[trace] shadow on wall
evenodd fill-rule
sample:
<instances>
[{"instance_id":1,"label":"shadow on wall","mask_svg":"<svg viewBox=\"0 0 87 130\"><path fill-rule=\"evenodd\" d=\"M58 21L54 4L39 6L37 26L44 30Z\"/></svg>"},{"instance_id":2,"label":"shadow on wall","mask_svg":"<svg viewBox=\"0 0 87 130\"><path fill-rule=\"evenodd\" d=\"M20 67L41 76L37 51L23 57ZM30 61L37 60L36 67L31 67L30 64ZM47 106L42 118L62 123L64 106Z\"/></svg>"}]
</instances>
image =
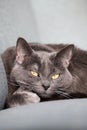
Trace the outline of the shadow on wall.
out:
<instances>
[{"instance_id":1,"label":"shadow on wall","mask_svg":"<svg viewBox=\"0 0 87 130\"><path fill-rule=\"evenodd\" d=\"M1 47L0 48L0 52L1 52L6 48L9 46L15 45L15 43L18 37L20 36L24 37L27 41L41 42L46 43L74 43L79 47L84 48L82 49L87 49L87 23L87 1L85 0L13 0L1 0L0 3L0 43Z\"/></svg>"},{"instance_id":2,"label":"shadow on wall","mask_svg":"<svg viewBox=\"0 0 87 130\"><path fill-rule=\"evenodd\" d=\"M4 1L0 1L0 43L1 47L0 48L0 52L4 51L3 50L9 46L15 45L15 43L18 37L20 36L25 38L26 40L31 41L39 41L39 39L37 25L34 14L32 8L31 1L29 0L18 0L12 1L14 0L8 0L10 1L2 0Z\"/></svg>"}]
</instances>

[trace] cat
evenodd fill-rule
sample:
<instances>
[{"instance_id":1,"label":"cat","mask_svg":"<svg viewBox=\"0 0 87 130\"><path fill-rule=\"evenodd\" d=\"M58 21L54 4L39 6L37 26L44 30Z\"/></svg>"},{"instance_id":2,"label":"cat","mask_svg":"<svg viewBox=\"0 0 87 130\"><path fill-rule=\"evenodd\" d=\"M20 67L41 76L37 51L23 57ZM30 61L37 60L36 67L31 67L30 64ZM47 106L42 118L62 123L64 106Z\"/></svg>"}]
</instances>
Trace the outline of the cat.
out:
<instances>
[{"instance_id":1,"label":"cat","mask_svg":"<svg viewBox=\"0 0 87 130\"><path fill-rule=\"evenodd\" d=\"M75 45L71 44L45 44L33 43L29 43L24 39L20 37L17 41L16 47L11 47L4 51L1 56L4 64L7 76L8 82L8 94L6 102L6 106L8 107L12 107L25 104L33 103L37 103L45 101L57 100L61 99L65 99L82 98L87 97L87 51L85 51L76 47Z\"/></svg>"}]
</instances>

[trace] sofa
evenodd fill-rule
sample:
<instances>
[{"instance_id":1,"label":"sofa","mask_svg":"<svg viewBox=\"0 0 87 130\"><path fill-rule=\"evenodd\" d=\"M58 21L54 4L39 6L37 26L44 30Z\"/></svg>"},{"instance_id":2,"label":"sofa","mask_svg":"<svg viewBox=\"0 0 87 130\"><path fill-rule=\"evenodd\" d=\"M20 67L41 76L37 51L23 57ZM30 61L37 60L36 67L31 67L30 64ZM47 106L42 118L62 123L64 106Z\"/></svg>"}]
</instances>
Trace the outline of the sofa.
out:
<instances>
[{"instance_id":1,"label":"sofa","mask_svg":"<svg viewBox=\"0 0 87 130\"><path fill-rule=\"evenodd\" d=\"M7 82L5 70L3 64L1 57L0 60L0 130L86 130L87 128L87 99L75 99L63 100L44 102L26 105L21 106L12 108L4 109L3 109L8 91L8 87Z\"/></svg>"}]
</instances>

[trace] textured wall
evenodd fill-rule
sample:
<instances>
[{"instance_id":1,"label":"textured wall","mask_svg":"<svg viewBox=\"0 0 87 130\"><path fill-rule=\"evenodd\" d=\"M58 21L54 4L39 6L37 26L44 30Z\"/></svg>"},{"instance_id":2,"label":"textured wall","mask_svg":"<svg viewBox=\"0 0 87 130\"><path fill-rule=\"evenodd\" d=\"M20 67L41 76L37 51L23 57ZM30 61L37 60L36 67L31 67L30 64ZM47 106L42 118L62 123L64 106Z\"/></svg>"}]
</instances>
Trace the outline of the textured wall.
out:
<instances>
[{"instance_id":1,"label":"textured wall","mask_svg":"<svg viewBox=\"0 0 87 130\"><path fill-rule=\"evenodd\" d=\"M86 40L87 42L87 35L86 37L87 31L87 0L0 0L0 47L1 45L0 50L1 52L6 48L9 46L14 45L18 37L21 36L25 38L26 40L31 41L46 42L44 43L51 42L51 43L55 42L60 43L58 42L70 43L74 43L80 47L87 49Z\"/></svg>"}]
</instances>

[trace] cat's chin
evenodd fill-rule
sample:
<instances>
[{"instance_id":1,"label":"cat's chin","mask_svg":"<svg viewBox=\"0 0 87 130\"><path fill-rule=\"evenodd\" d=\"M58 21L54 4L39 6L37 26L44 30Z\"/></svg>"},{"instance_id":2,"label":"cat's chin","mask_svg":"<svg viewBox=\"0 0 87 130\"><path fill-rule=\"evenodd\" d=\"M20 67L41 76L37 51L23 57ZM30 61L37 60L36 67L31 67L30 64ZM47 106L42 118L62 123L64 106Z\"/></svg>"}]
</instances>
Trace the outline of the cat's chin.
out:
<instances>
[{"instance_id":1,"label":"cat's chin","mask_svg":"<svg viewBox=\"0 0 87 130\"><path fill-rule=\"evenodd\" d=\"M40 96L38 97L45 98L50 98L55 94L51 93L50 93L46 91L47 92L37 94Z\"/></svg>"},{"instance_id":2,"label":"cat's chin","mask_svg":"<svg viewBox=\"0 0 87 130\"><path fill-rule=\"evenodd\" d=\"M51 96L46 94L47 93L43 93L38 95L42 98L51 98Z\"/></svg>"},{"instance_id":3,"label":"cat's chin","mask_svg":"<svg viewBox=\"0 0 87 130\"><path fill-rule=\"evenodd\" d=\"M46 98L44 99L49 98L53 98L51 97L55 95L54 90L53 92L50 88L46 90L43 89L38 91L39 90L33 90L32 92L36 93L40 98Z\"/></svg>"}]
</instances>

